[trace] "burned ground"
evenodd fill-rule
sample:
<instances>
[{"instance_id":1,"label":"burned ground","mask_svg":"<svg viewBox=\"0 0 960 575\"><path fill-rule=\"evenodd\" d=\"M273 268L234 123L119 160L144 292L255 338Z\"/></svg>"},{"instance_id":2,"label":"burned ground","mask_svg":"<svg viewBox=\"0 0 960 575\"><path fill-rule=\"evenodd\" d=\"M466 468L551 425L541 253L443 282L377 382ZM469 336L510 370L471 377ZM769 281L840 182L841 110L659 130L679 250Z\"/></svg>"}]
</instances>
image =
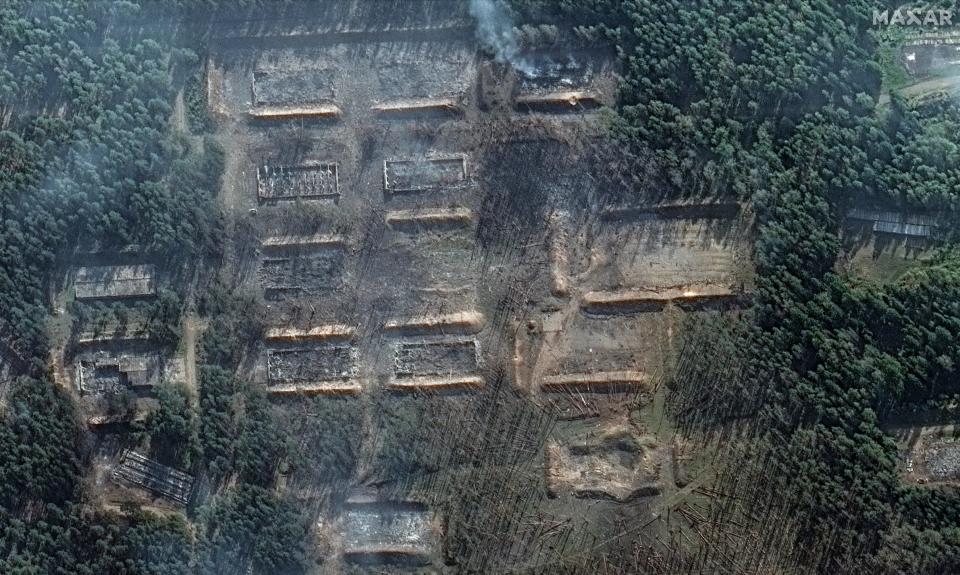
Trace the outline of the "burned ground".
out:
<instances>
[{"instance_id":1,"label":"burned ground","mask_svg":"<svg viewBox=\"0 0 960 575\"><path fill-rule=\"evenodd\" d=\"M673 429L663 416L664 386L676 363L675 333L690 310L678 304L690 289L748 292L752 287L747 253L751 218L737 207L671 206L622 190L632 177L607 137L605 118L592 107L614 101L613 55L607 47L532 51L527 74L491 61L479 51L471 32L453 27L373 34L339 30L217 39L208 65L208 95L228 157L223 202L238 230L250 235L226 253L226 269L242 290L260 294L267 329L260 341L246 349L239 373L271 393L274 417L294 438L300 458L281 479L283 490L317 515L317 544L339 564L362 571L389 556L413 554L430 568L489 572L585 561L593 541L619 533L623 522L652 512L678 490L669 464ZM593 314L589 294L654 289L665 303L652 312L615 308L612 313ZM413 504L419 507L381 533L378 519L350 502L356 491L372 491L371 510ZM660 520L629 537L651 546L671 526ZM613 199L629 200L640 214L610 214ZM258 112L272 107L282 111L268 120ZM337 109L320 121L322 105ZM642 482L625 478L641 470Z\"/></svg>"}]
</instances>

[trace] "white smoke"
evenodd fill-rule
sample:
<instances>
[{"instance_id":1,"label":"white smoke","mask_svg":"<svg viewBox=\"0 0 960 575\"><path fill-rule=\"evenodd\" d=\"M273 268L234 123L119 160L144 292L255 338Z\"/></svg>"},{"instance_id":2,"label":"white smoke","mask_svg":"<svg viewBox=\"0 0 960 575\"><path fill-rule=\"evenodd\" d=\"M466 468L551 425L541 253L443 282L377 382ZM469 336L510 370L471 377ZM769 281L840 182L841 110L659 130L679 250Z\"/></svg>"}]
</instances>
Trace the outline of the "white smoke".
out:
<instances>
[{"instance_id":1,"label":"white smoke","mask_svg":"<svg viewBox=\"0 0 960 575\"><path fill-rule=\"evenodd\" d=\"M517 40L513 23L513 15L509 7L500 0L469 0L469 12L477 21L477 37L482 46L490 50L494 55L496 62L509 63L517 70L529 76L535 75L535 67L519 55L519 44Z\"/></svg>"}]
</instances>

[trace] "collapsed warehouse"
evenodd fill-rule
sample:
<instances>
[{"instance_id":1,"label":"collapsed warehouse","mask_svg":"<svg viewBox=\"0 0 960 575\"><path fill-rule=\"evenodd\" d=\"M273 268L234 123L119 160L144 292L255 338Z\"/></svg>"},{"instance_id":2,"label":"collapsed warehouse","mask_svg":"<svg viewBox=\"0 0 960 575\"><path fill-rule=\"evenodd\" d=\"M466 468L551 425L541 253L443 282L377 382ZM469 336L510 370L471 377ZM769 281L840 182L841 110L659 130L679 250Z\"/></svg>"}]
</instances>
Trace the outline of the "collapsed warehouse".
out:
<instances>
[{"instance_id":1,"label":"collapsed warehouse","mask_svg":"<svg viewBox=\"0 0 960 575\"><path fill-rule=\"evenodd\" d=\"M135 451L126 450L122 454L118 463L112 474L113 480L121 484L143 490L181 505L185 505L189 503L194 483L193 477L183 472L158 463Z\"/></svg>"},{"instance_id":2,"label":"collapsed warehouse","mask_svg":"<svg viewBox=\"0 0 960 575\"><path fill-rule=\"evenodd\" d=\"M520 69L515 103L518 110L529 111L580 112L592 110L602 105L604 100L603 92L610 89L603 81L609 77L609 60L598 58L588 50L559 51L545 50L530 54L524 59L525 66Z\"/></svg>"},{"instance_id":3,"label":"collapsed warehouse","mask_svg":"<svg viewBox=\"0 0 960 575\"><path fill-rule=\"evenodd\" d=\"M316 165L288 166L263 166L257 168L258 194L262 201L289 200L300 198L305 199L324 199L335 200L340 194L338 176L338 167L336 163L321 163Z\"/></svg>"},{"instance_id":4,"label":"collapsed warehouse","mask_svg":"<svg viewBox=\"0 0 960 575\"><path fill-rule=\"evenodd\" d=\"M63 384L71 386L76 392L80 413L91 427L101 429L117 425L124 426L135 421L143 422L157 407L158 387L163 384L184 382L187 376L185 359L145 338L104 336L92 338L73 349L64 351L63 361L72 367L63 376Z\"/></svg>"},{"instance_id":5,"label":"collapsed warehouse","mask_svg":"<svg viewBox=\"0 0 960 575\"><path fill-rule=\"evenodd\" d=\"M140 355L99 353L86 356L76 362L76 384L82 394L93 394L116 393L125 390L148 390L159 384L163 376L163 365L159 354Z\"/></svg>"}]
</instances>

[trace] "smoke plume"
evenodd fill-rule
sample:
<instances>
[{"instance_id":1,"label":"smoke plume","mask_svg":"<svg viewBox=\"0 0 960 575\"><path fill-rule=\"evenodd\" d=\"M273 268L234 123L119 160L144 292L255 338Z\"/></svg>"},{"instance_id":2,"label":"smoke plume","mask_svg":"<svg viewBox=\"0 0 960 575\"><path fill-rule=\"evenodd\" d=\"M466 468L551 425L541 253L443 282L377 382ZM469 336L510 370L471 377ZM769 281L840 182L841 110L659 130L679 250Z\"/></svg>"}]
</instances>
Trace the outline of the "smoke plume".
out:
<instances>
[{"instance_id":1,"label":"smoke plume","mask_svg":"<svg viewBox=\"0 0 960 575\"><path fill-rule=\"evenodd\" d=\"M498 62L509 63L517 70L531 76L534 71L533 66L524 59L518 56L519 48L513 24L513 16L509 7L500 0L470 0L469 7L469 12L477 21L477 37L482 46L491 51Z\"/></svg>"}]
</instances>

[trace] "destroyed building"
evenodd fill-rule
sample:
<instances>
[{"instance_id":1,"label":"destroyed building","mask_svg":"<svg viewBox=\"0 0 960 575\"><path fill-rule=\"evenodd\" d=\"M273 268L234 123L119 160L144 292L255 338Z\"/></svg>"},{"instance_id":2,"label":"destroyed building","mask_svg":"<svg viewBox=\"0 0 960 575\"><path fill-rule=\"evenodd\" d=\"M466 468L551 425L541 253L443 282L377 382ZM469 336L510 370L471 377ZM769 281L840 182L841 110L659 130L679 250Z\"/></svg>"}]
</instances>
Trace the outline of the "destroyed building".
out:
<instances>
[{"instance_id":1,"label":"destroyed building","mask_svg":"<svg viewBox=\"0 0 960 575\"><path fill-rule=\"evenodd\" d=\"M388 160L384 162L384 188L387 192L394 193L416 192L443 188L456 185L464 181L466 177L465 157L450 157L444 158L397 160Z\"/></svg>"},{"instance_id":2,"label":"destroyed building","mask_svg":"<svg viewBox=\"0 0 960 575\"><path fill-rule=\"evenodd\" d=\"M438 560L441 531L437 515L418 502L370 501L350 501L338 521L338 535L342 538L343 556L347 562L364 564L381 563L427 565Z\"/></svg>"},{"instance_id":3,"label":"destroyed building","mask_svg":"<svg viewBox=\"0 0 960 575\"><path fill-rule=\"evenodd\" d=\"M120 484L142 489L181 505L187 505L190 500L194 482L193 477L183 472L156 462L135 451L127 450L122 453L119 462L112 475L113 480Z\"/></svg>"},{"instance_id":4,"label":"destroyed building","mask_svg":"<svg viewBox=\"0 0 960 575\"><path fill-rule=\"evenodd\" d=\"M144 390L148 391L161 382L164 376L164 363L159 353L145 354L99 352L79 358L76 362L76 384L81 393L90 394L117 393L124 390Z\"/></svg>"},{"instance_id":5,"label":"destroyed building","mask_svg":"<svg viewBox=\"0 0 960 575\"><path fill-rule=\"evenodd\" d=\"M338 175L338 167L336 163L324 163L315 165L287 166L262 166L257 168L258 196L264 201L303 199L336 199L340 194Z\"/></svg>"}]
</instances>

